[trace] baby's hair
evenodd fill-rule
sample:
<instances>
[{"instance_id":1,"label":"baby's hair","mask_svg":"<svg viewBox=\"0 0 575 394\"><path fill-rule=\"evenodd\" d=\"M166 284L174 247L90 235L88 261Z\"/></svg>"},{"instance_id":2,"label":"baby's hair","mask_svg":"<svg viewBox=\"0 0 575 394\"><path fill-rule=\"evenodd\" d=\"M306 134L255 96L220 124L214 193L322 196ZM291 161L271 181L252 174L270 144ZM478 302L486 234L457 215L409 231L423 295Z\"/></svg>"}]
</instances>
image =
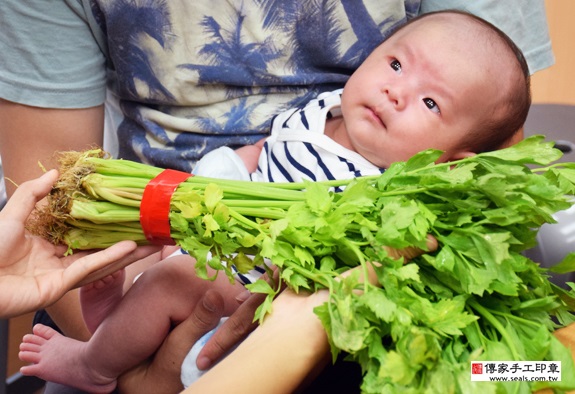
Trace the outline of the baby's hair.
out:
<instances>
[{"instance_id":1,"label":"baby's hair","mask_svg":"<svg viewBox=\"0 0 575 394\"><path fill-rule=\"evenodd\" d=\"M531 88L529 68L522 51L507 34L491 23L473 14L458 10L443 10L424 14L412 19L394 31L392 35L417 21L433 15L450 14L455 14L466 16L470 22L474 22L483 27L487 33L492 32L491 36L484 36L488 39L492 38L494 43L499 43L504 50L512 54L520 71L512 82L510 92L509 92L499 115L482 121L475 130L470 130L468 137L464 142L462 148L476 153L495 150L501 147L508 141L524 126L531 104Z\"/></svg>"}]
</instances>

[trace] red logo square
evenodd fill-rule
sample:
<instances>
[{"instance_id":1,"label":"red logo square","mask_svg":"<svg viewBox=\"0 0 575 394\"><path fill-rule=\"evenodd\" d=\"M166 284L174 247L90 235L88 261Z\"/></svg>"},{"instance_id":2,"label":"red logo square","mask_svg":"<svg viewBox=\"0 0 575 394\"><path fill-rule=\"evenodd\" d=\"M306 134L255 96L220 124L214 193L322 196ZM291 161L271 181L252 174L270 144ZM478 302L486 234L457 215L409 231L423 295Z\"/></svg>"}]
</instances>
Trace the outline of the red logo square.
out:
<instances>
[{"instance_id":1,"label":"red logo square","mask_svg":"<svg viewBox=\"0 0 575 394\"><path fill-rule=\"evenodd\" d=\"M472 374L482 374L483 372L483 364L479 363L472 363Z\"/></svg>"}]
</instances>

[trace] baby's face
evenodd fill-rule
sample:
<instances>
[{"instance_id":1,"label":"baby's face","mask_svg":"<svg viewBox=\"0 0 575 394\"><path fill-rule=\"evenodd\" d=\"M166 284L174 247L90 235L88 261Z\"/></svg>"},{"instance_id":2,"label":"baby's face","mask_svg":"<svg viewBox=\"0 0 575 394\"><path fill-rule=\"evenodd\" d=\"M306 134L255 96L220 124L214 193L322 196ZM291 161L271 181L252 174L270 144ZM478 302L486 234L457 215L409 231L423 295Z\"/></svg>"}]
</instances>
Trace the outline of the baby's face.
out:
<instances>
[{"instance_id":1,"label":"baby's face","mask_svg":"<svg viewBox=\"0 0 575 394\"><path fill-rule=\"evenodd\" d=\"M348 139L348 148L356 151L376 165L385 168L395 161L404 161L421 150L432 148L446 151L440 160L451 160L463 157L462 143L470 131L475 129L481 120L492 116L503 97L502 88L507 74L489 52L489 48L474 47L473 33L442 22L441 16L431 16L405 27L377 48L351 77L344 89L342 100L342 112Z\"/></svg>"}]
</instances>

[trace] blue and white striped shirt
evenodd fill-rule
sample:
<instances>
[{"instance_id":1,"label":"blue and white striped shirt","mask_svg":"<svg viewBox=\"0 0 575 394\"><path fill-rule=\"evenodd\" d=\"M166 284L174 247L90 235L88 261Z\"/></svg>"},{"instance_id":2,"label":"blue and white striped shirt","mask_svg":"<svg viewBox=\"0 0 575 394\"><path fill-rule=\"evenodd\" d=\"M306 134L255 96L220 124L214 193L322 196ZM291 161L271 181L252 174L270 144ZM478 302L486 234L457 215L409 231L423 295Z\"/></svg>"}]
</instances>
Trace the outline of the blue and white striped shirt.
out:
<instances>
[{"instance_id":1,"label":"blue and white striped shirt","mask_svg":"<svg viewBox=\"0 0 575 394\"><path fill-rule=\"evenodd\" d=\"M347 179L362 176L380 174L383 170L374 165L359 154L342 146L324 134L327 119L340 116L341 96L343 89L321 94L302 108L283 112L273 120L271 136L267 139L259 159L257 171L250 176L253 181L264 182L299 182L303 180L318 181L340 179Z\"/></svg>"}]
</instances>

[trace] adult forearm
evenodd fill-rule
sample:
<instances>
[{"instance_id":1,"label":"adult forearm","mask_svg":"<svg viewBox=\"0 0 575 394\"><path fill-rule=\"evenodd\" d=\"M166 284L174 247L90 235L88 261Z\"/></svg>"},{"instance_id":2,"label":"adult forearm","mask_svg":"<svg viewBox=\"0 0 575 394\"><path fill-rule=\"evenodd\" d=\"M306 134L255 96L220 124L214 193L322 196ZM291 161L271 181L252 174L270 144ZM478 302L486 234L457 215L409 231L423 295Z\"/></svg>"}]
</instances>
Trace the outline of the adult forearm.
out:
<instances>
[{"instance_id":1,"label":"adult forearm","mask_svg":"<svg viewBox=\"0 0 575 394\"><path fill-rule=\"evenodd\" d=\"M16 187L11 182L18 184L37 177L42 174L39 162L46 168L56 168L56 161L54 155L55 151L70 150L81 150L97 145L102 145L103 139L104 107L100 106L81 109L52 109L32 107L3 100L0 100L0 153L3 165L4 175L12 181L6 183L8 193L10 197Z\"/></svg>"},{"instance_id":2,"label":"adult forearm","mask_svg":"<svg viewBox=\"0 0 575 394\"><path fill-rule=\"evenodd\" d=\"M328 290L321 290L311 294L304 293L296 294L287 288L273 301L273 312L266 319L241 345L184 392L185 394L209 392L260 393L291 393L304 384L308 377L313 377L329 362L330 352L326 333L319 319L314 313L313 309L329 300ZM396 250L388 248L388 253L398 258L403 256L407 261L423 253L421 249L411 248ZM366 280L375 285L379 282L372 265L367 264L367 278L363 278L364 272L360 267L347 271L345 276L358 269L360 281ZM428 235L427 247L430 252L437 249L437 239ZM242 381L254 382L250 385L241 385Z\"/></svg>"},{"instance_id":3,"label":"adult forearm","mask_svg":"<svg viewBox=\"0 0 575 394\"><path fill-rule=\"evenodd\" d=\"M284 291L274 303L274 311L242 344L227 357L186 390L185 394L196 393L233 391L235 393L291 393L311 374L318 368L322 368L329 359L329 347L324 329L313 311L314 307L327 301L327 291L306 295L296 295L290 291ZM245 381L254 383L247 385L240 383Z\"/></svg>"}]
</instances>

